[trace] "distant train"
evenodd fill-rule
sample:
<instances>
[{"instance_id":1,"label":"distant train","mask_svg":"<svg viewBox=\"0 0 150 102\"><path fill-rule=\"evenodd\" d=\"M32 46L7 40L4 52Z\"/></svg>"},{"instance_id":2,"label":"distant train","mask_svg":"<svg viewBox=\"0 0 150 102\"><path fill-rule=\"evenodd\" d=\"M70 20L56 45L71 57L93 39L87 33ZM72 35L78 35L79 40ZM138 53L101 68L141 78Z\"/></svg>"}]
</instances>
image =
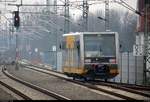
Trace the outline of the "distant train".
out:
<instances>
[{"instance_id":1,"label":"distant train","mask_svg":"<svg viewBox=\"0 0 150 102\"><path fill-rule=\"evenodd\" d=\"M77 33L63 34L62 48L63 60L63 72L69 77L73 77L73 79L78 78L84 78L84 80L94 80L95 78L100 79L104 79L106 82L108 78L109 79L113 78L119 74L118 62L119 42L119 37L117 32L79 32L81 33Z\"/></svg>"}]
</instances>

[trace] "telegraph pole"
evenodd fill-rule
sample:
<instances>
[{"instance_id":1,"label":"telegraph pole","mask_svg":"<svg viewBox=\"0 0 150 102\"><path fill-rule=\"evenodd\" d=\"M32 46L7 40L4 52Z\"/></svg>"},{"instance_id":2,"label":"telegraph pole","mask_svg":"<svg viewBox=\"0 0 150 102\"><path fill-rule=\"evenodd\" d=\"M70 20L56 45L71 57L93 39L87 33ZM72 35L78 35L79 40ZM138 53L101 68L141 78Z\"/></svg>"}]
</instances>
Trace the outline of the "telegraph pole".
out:
<instances>
[{"instance_id":1,"label":"telegraph pole","mask_svg":"<svg viewBox=\"0 0 150 102\"><path fill-rule=\"evenodd\" d=\"M108 31L109 29L109 0L105 0L105 20L106 18L105 23L105 31Z\"/></svg>"},{"instance_id":2,"label":"telegraph pole","mask_svg":"<svg viewBox=\"0 0 150 102\"><path fill-rule=\"evenodd\" d=\"M87 0L83 0L83 31L88 31L88 16L89 6Z\"/></svg>"},{"instance_id":3,"label":"telegraph pole","mask_svg":"<svg viewBox=\"0 0 150 102\"><path fill-rule=\"evenodd\" d=\"M69 33L70 29L70 26L68 18L69 19L69 0L65 0L65 12L64 10L65 14L65 18L66 18L68 19L65 19L64 29L64 33Z\"/></svg>"},{"instance_id":4,"label":"telegraph pole","mask_svg":"<svg viewBox=\"0 0 150 102\"><path fill-rule=\"evenodd\" d=\"M58 47L57 43L58 45L57 41L58 42L57 38L58 40L57 32L57 28L56 26L56 30L55 28L54 33L56 37L56 66L55 70L57 70L58 66L57 65L57 56L58 51ZM54 11L56 15L54 17L54 22L56 25L57 26L57 10L57 6L54 6ZM57 0L54 0L54 5L57 5Z\"/></svg>"}]
</instances>

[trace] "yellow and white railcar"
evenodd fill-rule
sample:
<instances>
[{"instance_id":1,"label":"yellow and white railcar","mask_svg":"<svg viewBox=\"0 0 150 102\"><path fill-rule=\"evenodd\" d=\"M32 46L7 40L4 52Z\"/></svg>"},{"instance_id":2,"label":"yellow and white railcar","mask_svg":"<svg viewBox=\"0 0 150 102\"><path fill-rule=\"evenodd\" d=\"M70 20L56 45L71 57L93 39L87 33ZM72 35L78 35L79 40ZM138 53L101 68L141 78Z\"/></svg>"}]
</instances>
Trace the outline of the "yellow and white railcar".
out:
<instances>
[{"instance_id":1,"label":"yellow and white railcar","mask_svg":"<svg viewBox=\"0 0 150 102\"><path fill-rule=\"evenodd\" d=\"M94 79L96 78L108 80L107 79L113 78L118 75L118 60L119 44L119 40L118 33L116 32L79 32L81 33L77 33L63 34L62 48L63 58L63 71L67 76L75 78L86 78L84 79L90 78Z\"/></svg>"}]
</instances>

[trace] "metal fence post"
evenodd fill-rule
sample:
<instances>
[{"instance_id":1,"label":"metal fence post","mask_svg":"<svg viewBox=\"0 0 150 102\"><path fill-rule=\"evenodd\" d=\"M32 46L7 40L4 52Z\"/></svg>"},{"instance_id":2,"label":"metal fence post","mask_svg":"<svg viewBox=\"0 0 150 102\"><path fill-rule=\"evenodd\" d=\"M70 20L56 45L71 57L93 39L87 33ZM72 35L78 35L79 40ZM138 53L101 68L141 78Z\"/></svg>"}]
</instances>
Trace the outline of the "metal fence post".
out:
<instances>
[{"instance_id":1,"label":"metal fence post","mask_svg":"<svg viewBox=\"0 0 150 102\"><path fill-rule=\"evenodd\" d=\"M129 50L127 53L127 58L128 56L127 60L127 64L128 62L127 67L128 68L127 71L128 69L127 76L128 74L127 81L128 85L129 83Z\"/></svg>"},{"instance_id":2,"label":"metal fence post","mask_svg":"<svg viewBox=\"0 0 150 102\"><path fill-rule=\"evenodd\" d=\"M137 56L135 56L135 84L137 84Z\"/></svg>"},{"instance_id":3,"label":"metal fence post","mask_svg":"<svg viewBox=\"0 0 150 102\"><path fill-rule=\"evenodd\" d=\"M120 65L121 63L120 70L120 83L122 83L122 52L119 54L121 54L120 63L121 61Z\"/></svg>"}]
</instances>

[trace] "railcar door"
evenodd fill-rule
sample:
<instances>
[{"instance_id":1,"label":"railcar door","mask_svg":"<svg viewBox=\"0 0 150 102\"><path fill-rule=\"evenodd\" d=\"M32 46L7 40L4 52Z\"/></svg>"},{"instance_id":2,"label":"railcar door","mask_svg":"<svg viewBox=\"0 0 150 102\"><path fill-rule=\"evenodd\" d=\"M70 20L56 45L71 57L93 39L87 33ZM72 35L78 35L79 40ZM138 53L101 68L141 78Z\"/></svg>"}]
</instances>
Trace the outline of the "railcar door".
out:
<instances>
[{"instance_id":1,"label":"railcar door","mask_svg":"<svg viewBox=\"0 0 150 102\"><path fill-rule=\"evenodd\" d=\"M79 35L74 36L72 35L68 35L70 36L65 36L65 48L63 52L63 72L67 74L69 76L71 76L75 74L82 74L83 72L83 68L81 68L81 64L79 63L81 63L80 58L80 44Z\"/></svg>"}]
</instances>

